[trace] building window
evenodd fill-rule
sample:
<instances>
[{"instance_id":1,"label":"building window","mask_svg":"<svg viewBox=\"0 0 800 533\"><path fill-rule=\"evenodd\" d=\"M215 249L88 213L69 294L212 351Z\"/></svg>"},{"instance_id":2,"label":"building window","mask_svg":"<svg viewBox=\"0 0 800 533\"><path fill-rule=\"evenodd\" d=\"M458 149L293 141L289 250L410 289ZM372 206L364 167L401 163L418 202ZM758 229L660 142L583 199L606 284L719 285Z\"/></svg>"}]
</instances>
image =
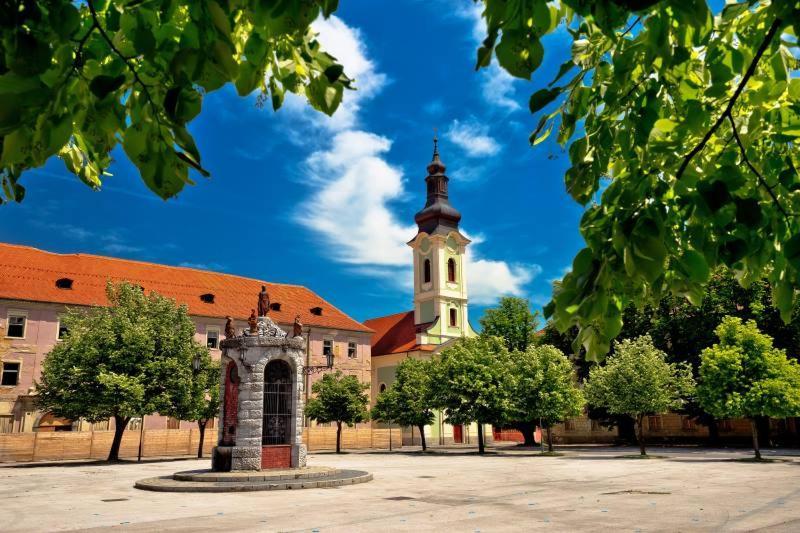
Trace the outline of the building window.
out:
<instances>
[{"instance_id":1,"label":"building window","mask_svg":"<svg viewBox=\"0 0 800 533\"><path fill-rule=\"evenodd\" d=\"M55 284L57 288L62 289L69 290L67 289L72 289L73 284L73 280L68 278L61 278L57 280L56 280Z\"/></svg>"},{"instance_id":2,"label":"building window","mask_svg":"<svg viewBox=\"0 0 800 533\"><path fill-rule=\"evenodd\" d=\"M662 417L656 414L655 416L648 416L648 427L650 431L659 431L663 430Z\"/></svg>"},{"instance_id":3,"label":"building window","mask_svg":"<svg viewBox=\"0 0 800 533\"><path fill-rule=\"evenodd\" d=\"M381 383L379 389L379 393L383 393L387 390L387 386L385 383Z\"/></svg>"},{"instance_id":4,"label":"building window","mask_svg":"<svg viewBox=\"0 0 800 533\"><path fill-rule=\"evenodd\" d=\"M4 362L2 365L2 375L0 378L0 385L5 386L15 386L19 383L20 363L18 362Z\"/></svg>"},{"instance_id":5,"label":"building window","mask_svg":"<svg viewBox=\"0 0 800 533\"><path fill-rule=\"evenodd\" d=\"M12 338L18 338L22 339L25 338L27 316L23 313L13 312L8 314L8 323L6 336Z\"/></svg>"},{"instance_id":6,"label":"building window","mask_svg":"<svg viewBox=\"0 0 800 533\"><path fill-rule=\"evenodd\" d=\"M448 258L448 281L454 283L456 282L456 264L454 259L450 258L449 260Z\"/></svg>"},{"instance_id":7,"label":"building window","mask_svg":"<svg viewBox=\"0 0 800 533\"><path fill-rule=\"evenodd\" d=\"M68 329L59 318L57 336L57 340L63 340L66 336L68 333Z\"/></svg>"},{"instance_id":8,"label":"building window","mask_svg":"<svg viewBox=\"0 0 800 533\"><path fill-rule=\"evenodd\" d=\"M425 259L423 265L423 282L428 284L431 280L431 263L429 259Z\"/></svg>"},{"instance_id":9,"label":"building window","mask_svg":"<svg viewBox=\"0 0 800 533\"><path fill-rule=\"evenodd\" d=\"M457 320L457 310L454 308L450 308L449 313L449 325L452 327L456 327L458 323Z\"/></svg>"},{"instance_id":10,"label":"building window","mask_svg":"<svg viewBox=\"0 0 800 533\"><path fill-rule=\"evenodd\" d=\"M219 339L220 331L218 327L207 327L207 347L210 349L218 349L219 345Z\"/></svg>"},{"instance_id":11,"label":"building window","mask_svg":"<svg viewBox=\"0 0 800 533\"><path fill-rule=\"evenodd\" d=\"M352 341L348 342L348 357L351 358L356 358L357 356L357 346L356 342Z\"/></svg>"},{"instance_id":12,"label":"building window","mask_svg":"<svg viewBox=\"0 0 800 533\"><path fill-rule=\"evenodd\" d=\"M331 355L333 355L333 340L331 339L324 339L323 342L323 351L322 355L326 356Z\"/></svg>"},{"instance_id":13,"label":"building window","mask_svg":"<svg viewBox=\"0 0 800 533\"><path fill-rule=\"evenodd\" d=\"M323 312L323 309L320 307L315 307L310 309L311 314L317 316L322 316Z\"/></svg>"},{"instance_id":14,"label":"building window","mask_svg":"<svg viewBox=\"0 0 800 533\"><path fill-rule=\"evenodd\" d=\"M201 302L202 300L204 303L213 304L215 300L215 295L211 293L208 293L200 295Z\"/></svg>"}]
</instances>

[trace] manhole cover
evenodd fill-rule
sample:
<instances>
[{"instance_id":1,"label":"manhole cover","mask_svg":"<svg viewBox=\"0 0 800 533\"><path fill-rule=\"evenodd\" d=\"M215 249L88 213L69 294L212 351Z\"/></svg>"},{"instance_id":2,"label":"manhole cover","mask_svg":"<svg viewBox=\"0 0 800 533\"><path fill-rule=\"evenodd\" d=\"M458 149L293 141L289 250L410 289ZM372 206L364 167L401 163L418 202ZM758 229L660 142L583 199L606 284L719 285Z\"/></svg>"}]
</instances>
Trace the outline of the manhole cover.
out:
<instances>
[{"instance_id":1,"label":"manhole cover","mask_svg":"<svg viewBox=\"0 0 800 533\"><path fill-rule=\"evenodd\" d=\"M126 498L112 498L108 499L103 499L100 501L105 502L114 502L127 501L130 499Z\"/></svg>"},{"instance_id":2,"label":"manhole cover","mask_svg":"<svg viewBox=\"0 0 800 533\"><path fill-rule=\"evenodd\" d=\"M387 500L398 501L407 500L411 500L415 499L413 497L403 496L396 496L392 497L389 497L383 498Z\"/></svg>"}]
</instances>

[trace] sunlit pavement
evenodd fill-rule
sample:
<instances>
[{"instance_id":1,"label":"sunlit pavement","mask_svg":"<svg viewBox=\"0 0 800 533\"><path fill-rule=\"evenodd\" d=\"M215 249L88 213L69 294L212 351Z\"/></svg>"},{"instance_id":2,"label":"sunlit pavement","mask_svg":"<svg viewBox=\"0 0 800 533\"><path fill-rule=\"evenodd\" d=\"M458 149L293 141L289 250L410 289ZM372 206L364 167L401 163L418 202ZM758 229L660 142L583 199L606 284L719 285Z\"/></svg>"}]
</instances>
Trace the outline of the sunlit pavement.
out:
<instances>
[{"instance_id":1,"label":"sunlit pavement","mask_svg":"<svg viewBox=\"0 0 800 533\"><path fill-rule=\"evenodd\" d=\"M765 451L774 462L756 463L740 460L751 456L748 450L708 450L692 448L653 448L650 453L664 458L641 460L620 457L638 453L634 448L567 447L561 457L543 457L534 452L503 448L480 458L470 449L444 450L422 456L419 452L310 454L309 464L372 471L373 482L340 488L230 494L186 494L146 492L132 488L136 479L207 467L209 462L192 460L115 464L74 464L54 466L0 466L3 518L0 531L31 531L108 528L144 531L343 531L459 531L476 532L548 530L559 531L675 531L679 530L736 531L755 530L800 531L800 456L797 450Z\"/></svg>"}]
</instances>

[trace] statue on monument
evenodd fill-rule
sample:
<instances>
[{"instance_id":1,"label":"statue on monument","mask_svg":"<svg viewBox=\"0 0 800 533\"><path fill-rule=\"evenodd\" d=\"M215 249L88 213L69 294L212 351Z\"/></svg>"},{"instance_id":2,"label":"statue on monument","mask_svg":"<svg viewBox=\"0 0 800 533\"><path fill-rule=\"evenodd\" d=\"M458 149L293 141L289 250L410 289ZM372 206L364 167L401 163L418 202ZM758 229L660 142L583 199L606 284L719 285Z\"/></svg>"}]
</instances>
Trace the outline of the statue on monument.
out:
<instances>
[{"instance_id":1,"label":"statue on monument","mask_svg":"<svg viewBox=\"0 0 800 533\"><path fill-rule=\"evenodd\" d=\"M249 330L250 334L257 334L258 330L258 321L256 315L256 310L252 308L250 317L248 319Z\"/></svg>"},{"instance_id":2,"label":"statue on monument","mask_svg":"<svg viewBox=\"0 0 800 533\"><path fill-rule=\"evenodd\" d=\"M235 337L235 330L233 324L233 320L231 316L227 316L226 318L225 331L224 329L226 338L230 339Z\"/></svg>"},{"instance_id":3,"label":"statue on monument","mask_svg":"<svg viewBox=\"0 0 800 533\"><path fill-rule=\"evenodd\" d=\"M270 299L267 291L266 286L262 285L261 290L258 297L258 316L260 317L267 316L269 312L270 306Z\"/></svg>"},{"instance_id":4,"label":"statue on monument","mask_svg":"<svg viewBox=\"0 0 800 533\"><path fill-rule=\"evenodd\" d=\"M298 337L302 336L302 324L300 320L300 315L298 314L295 319L293 326L293 337Z\"/></svg>"}]
</instances>

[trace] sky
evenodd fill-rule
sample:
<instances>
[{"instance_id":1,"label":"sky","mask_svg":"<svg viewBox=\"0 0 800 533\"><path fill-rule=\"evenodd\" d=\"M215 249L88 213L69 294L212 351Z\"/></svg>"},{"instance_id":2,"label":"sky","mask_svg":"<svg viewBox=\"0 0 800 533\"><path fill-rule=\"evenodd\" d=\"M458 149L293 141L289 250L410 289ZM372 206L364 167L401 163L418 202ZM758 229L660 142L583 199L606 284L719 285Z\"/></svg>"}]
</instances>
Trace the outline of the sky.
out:
<instances>
[{"instance_id":1,"label":"sky","mask_svg":"<svg viewBox=\"0 0 800 533\"><path fill-rule=\"evenodd\" d=\"M551 138L532 149L527 141L538 120L527 111L529 94L546 85L569 54L569 37L557 33L545 39L545 62L530 81L512 79L495 65L476 73L473 62L484 30L472 0L400 0L390 3L367 0L342 0L335 16L314 23L322 45L342 62L359 90L346 93L342 106L331 119L313 110L299 98L288 98L279 112L255 107L257 93L241 99L230 86L204 97L202 113L190 126L211 179L195 176L197 183L166 202L149 192L121 149L114 152L115 160L100 192L94 192L69 173L57 158L22 176L27 195L22 203L0 206L0 240L63 253L90 253L211 270L308 287L359 321L413 308L411 249L406 244L416 233L413 217L424 205L426 167L431 158L434 127L438 130L441 158L447 166L451 203L462 212L461 230L472 240L467 271L471 323L477 327L481 314L504 294L528 298L535 310L549 301L552 281L563 276L583 243L577 228L583 209L566 195L562 176L569 165L567 154Z\"/></svg>"}]
</instances>

